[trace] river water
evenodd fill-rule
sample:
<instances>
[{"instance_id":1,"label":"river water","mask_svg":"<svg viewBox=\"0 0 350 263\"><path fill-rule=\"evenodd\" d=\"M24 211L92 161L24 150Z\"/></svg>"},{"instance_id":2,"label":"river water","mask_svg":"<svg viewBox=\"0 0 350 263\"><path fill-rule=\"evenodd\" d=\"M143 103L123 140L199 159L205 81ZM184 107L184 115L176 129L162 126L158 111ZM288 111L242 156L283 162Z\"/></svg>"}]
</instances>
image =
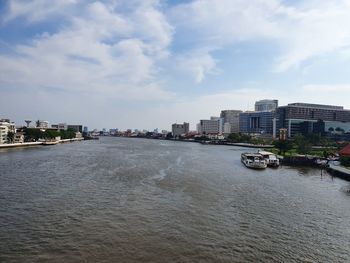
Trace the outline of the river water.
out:
<instances>
[{"instance_id":1,"label":"river water","mask_svg":"<svg viewBox=\"0 0 350 263\"><path fill-rule=\"evenodd\" d=\"M23 149L1 150L0 155L0 262L350 262L350 207L349 182L332 177L315 169L283 167L261 171L247 169L240 162L240 154L248 149L224 146L212 146L188 143L141 139L113 138L107 137L99 140Z\"/></svg>"}]
</instances>

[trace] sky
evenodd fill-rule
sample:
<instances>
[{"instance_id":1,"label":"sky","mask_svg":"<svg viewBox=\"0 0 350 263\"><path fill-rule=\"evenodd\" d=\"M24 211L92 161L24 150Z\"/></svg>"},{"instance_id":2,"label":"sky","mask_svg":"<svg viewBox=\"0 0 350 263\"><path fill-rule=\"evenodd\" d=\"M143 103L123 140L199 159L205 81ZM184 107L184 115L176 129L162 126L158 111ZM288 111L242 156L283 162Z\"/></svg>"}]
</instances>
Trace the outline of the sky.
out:
<instances>
[{"instance_id":1,"label":"sky","mask_svg":"<svg viewBox=\"0 0 350 263\"><path fill-rule=\"evenodd\" d=\"M113 128L126 129L170 130L172 123L190 122L190 130L195 130L195 125L200 120L219 115L222 109L253 110L255 101L263 99L278 99L281 106L289 103L300 102L340 105L350 110L350 0L331 0L327 1L305 0L109 0L100 1L79 0L0 0L0 118L9 118L19 124L24 124L24 120L47 120L51 123L83 124L91 129Z\"/></svg>"}]
</instances>

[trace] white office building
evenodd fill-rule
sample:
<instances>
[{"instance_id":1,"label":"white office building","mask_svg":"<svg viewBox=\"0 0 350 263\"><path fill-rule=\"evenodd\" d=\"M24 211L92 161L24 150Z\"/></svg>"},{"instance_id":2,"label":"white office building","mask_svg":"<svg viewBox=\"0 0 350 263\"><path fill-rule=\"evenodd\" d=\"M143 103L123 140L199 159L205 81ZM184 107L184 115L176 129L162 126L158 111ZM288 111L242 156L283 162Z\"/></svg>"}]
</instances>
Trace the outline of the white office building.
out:
<instances>
[{"instance_id":1,"label":"white office building","mask_svg":"<svg viewBox=\"0 0 350 263\"><path fill-rule=\"evenodd\" d=\"M209 120L200 120L199 124L197 124L197 130L199 134L222 134L223 132L224 125L223 124L223 118L217 117L211 117L211 119Z\"/></svg>"},{"instance_id":2,"label":"white office building","mask_svg":"<svg viewBox=\"0 0 350 263\"><path fill-rule=\"evenodd\" d=\"M38 120L36 123L38 128L42 128L45 129L49 128L49 123L48 121Z\"/></svg>"},{"instance_id":3,"label":"white office building","mask_svg":"<svg viewBox=\"0 0 350 263\"><path fill-rule=\"evenodd\" d=\"M4 144L7 143L8 131L9 131L7 126L1 125L0 128L0 144Z\"/></svg>"}]
</instances>

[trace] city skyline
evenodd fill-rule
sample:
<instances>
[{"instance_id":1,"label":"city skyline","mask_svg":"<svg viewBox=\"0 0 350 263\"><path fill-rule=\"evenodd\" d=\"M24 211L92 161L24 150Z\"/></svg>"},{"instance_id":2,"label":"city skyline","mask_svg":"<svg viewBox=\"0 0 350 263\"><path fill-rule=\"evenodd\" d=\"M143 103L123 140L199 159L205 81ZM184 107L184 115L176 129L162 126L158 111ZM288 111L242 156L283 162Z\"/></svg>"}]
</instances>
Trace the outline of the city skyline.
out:
<instances>
[{"instance_id":1,"label":"city skyline","mask_svg":"<svg viewBox=\"0 0 350 263\"><path fill-rule=\"evenodd\" d=\"M68 0L42 1L14 1L0 2L0 74L1 118L9 118L19 124L28 118L34 120L48 120L52 123L81 123L90 128L149 129L170 129L172 123L189 122L192 131L199 120L220 115L221 110L253 110L255 101L266 99L278 99L281 106L296 102L337 105L350 109L348 98L350 94L350 29L346 27L350 22L350 1L338 0L321 3L314 1L280 1L276 0L234 1L230 0L212 1L207 0L199 1L90 1Z\"/></svg>"}]
</instances>

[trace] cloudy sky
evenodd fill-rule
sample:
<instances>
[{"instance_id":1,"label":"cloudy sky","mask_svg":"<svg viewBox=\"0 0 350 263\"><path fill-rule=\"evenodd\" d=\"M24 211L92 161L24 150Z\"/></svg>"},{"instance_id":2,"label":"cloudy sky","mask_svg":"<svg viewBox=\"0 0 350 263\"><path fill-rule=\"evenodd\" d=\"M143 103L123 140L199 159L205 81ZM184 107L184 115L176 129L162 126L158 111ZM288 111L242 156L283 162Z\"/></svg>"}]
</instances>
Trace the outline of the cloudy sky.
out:
<instances>
[{"instance_id":1,"label":"cloudy sky","mask_svg":"<svg viewBox=\"0 0 350 263\"><path fill-rule=\"evenodd\" d=\"M341 105L350 109L350 0L318 1L314 0L118 0L91 1L87 0L0 0L0 118L10 118L20 124L26 119L43 119L52 122L82 123L90 128L107 128L170 129L171 123L188 121L194 130L197 120L219 115L222 109L252 110L256 99L278 99L281 106L293 102L305 102Z\"/></svg>"}]
</instances>

